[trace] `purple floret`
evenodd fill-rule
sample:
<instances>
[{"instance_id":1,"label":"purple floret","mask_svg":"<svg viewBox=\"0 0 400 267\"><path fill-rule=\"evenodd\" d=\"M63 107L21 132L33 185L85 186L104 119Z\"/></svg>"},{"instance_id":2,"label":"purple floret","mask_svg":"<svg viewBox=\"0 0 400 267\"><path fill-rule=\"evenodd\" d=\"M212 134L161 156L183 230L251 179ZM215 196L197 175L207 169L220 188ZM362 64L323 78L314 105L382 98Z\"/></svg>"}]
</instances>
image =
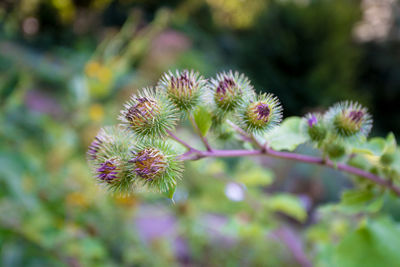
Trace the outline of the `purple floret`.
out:
<instances>
[{"instance_id":1,"label":"purple floret","mask_svg":"<svg viewBox=\"0 0 400 267\"><path fill-rule=\"evenodd\" d=\"M95 160L97 158L97 154L100 149L100 145L101 146L103 142L101 140L97 135L94 140L89 147L87 154L89 155L90 159Z\"/></svg>"},{"instance_id":2,"label":"purple floret","mask_svg":"<svg viewBox=\"0 0 400 267\"><path fill-rule=\"evenodd\" d=\"M318 119L317 118L313 113L307 121L310 128L311 127L312 127L318 123Z\"/></svg>"},{"instance_id":3,"label":"purple floret","mask_svg":"<svg viewBox=\"0 0 400 267\"><path fill-rule=\"evenodd\" d=\"M97 177L101 180L106 182L110 182L117 178L117 174L118 174L116 165L115 165L113 161L109 160L105 161L107 162L102 163L100 167L97 169L98 175Z\"/></svg>"}]
</instances>

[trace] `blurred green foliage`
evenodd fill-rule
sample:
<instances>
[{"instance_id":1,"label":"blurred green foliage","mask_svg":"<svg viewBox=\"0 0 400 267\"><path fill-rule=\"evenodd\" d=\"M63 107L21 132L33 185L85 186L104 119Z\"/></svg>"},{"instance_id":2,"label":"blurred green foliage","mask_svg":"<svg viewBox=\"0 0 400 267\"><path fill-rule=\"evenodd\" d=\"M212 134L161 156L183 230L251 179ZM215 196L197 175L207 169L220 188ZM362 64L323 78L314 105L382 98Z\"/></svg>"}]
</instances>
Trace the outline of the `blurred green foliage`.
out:
<instances>
[{"instance_id":1,"label":"blurred green foliage","mask_svg":"<svg viewBox=\"0 0 400 267\"><path fill-rule=\"evenodd\" d=\"M376 266L395 266L399 260L394 248L398 248L398 201L391 196L377 192L350 190L343 193L341 204L319 207L325 202L338 200L339 190L351 185L336 171L268 159L253 160L206 160L187 164L185 175L175 194L175 206L166 198L150 194L140 194L127 197L109 195L91 179L85 157L87 146L102 124L115 124L120 105L138 88L153 84L164 70L176 68L193 68L207 74L223 69L236 68L249 75L257 89L275 92L285 105L285 115L300 115L313 107L330 105L333 101L348 98L363 102L372 109L379 132L393 131L397 137L400 130L400 111L398 107L400 96L398 39L395 26L386 40L355 42L352 30L362 17L360 1L315 0L311 1L206 1L52 0L6 0L0 2L0 238L0 266L294 266L308 264L302 257L304 253L318 266L359 266L361 262ZM353 147L370 155L354 159L354 165L375 161L389 149L392 137L372 139L366 147ZM294 130L289 142L279 141L280 148L310 151L308 146L296 146L302 142L301 134ZM289 129L299 129L294 118L283 125ZM193 135L180 128L178 133L190 141ZM270 133L270 138L283 139L279 131ZM293 245L301 247L300 252L293 250ZM201 131L207 132L207 124Z\"/></svg>"}]
</instances>

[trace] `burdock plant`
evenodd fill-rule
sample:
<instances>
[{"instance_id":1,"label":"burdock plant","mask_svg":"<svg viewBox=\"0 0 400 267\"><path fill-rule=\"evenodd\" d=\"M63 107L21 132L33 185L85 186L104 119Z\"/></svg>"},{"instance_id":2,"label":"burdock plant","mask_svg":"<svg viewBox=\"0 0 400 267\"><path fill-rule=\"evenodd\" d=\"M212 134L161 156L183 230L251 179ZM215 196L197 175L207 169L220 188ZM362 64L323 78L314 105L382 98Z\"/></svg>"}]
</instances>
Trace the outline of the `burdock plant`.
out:
<instances>
[{"instance_id":1,"label":"burdock plant","mask_svg":"<svg viewBox=\"0 0 400 267\"><path fill-rule=\"evenodd\" d=\"M340 170L364 179L371 185L380 186L400 196L400 171L398 167L400 159L400 153L392 134L385 139L366 139L372 127L372 120L366 108L355 102L341 102L334 105L324 114L312 113L302 118L294 117L287 118L282 122L282 107L278 98L270 93L257 95L247 78L242 74L230 71L217 74L215 79L207 80L195 71L185 70L165 73L157 84L156 89L145 88L133 95L123 108L119 117L121 125L102 129L88 148L87 156L94 176L98 182L114 192L126 194L143 190L164 192L171 198L183 170L183 161L212 157L268 156L293 160L300 162L322 165ZM178 118L190 120L193 129L207 149L201 150L178 137L174 131ZM216 141L215 136L224 136L219 139L225 142L232 138L236 138L247 144L247 149L238 148L226 150L214 148L221 144ZM297 146L308 141L321 151L316 155L305 155L294 152ZM175 148L178 143L186 152L178 154ZM239 141L225 144L240 144ZM177 144L170 144L171 139Z\"/></svg>"}]
</instances>

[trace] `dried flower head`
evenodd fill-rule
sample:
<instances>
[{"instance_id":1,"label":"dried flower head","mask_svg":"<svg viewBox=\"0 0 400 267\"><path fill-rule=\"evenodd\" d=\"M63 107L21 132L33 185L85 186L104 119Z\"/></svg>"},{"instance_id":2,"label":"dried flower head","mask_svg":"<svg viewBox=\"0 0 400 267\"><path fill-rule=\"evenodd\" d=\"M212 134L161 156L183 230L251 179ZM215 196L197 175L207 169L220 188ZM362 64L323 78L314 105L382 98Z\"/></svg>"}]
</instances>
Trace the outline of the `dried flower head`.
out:
<instances>
[{"instance_id":1,"label":"dried flower head","mask_svg":"<svg viewBox=\"0 0 400 267\"><path fill-rule=\"evenodd\" d=\"M311 140L317 142L324 140L327 135L327 129L323 120L322 116L318 113L308 113L304 118L306 127L306 131Z\"/></svg>"},{"instance_id":2,"label":"dried flower head","mask_svg":"<svg viewBox=\"0 0 400 267\"><path fill-rule=\"evenodd\" d=\"M333 129L337 135L344 138L355 137L367 136L372 128L372 121L371 117L366 108L355 102L341 102L336 104L328 110L325 116L327 122L331 124Z\"/></svg>"},{"instance_id":3,"label":"dried flower head","mask_svg":"<svg viewBox=\"0 0 400 267\"><path fill-rule=\"evenodd\" d=\"M268 130L274 127L279 124L282 118L282 108L277 98L271 94L262 94L257 97L254 101L250 101L247 105L244 105L240 113L240 118L241 124L244 129L249 132L260 132Z\"/></svg>"},{"instance_id":4,"label":"dried flower head","mask_svg":"<svg viewBox=\"0 0 400 267\"><path fill-rule=\"evenodd\" d=\"M124 126L132 130L137 136L140 139L147 137L161 137L166 135L167 130L171 130L175 127L177 119L176 109L161 95L153 92L153 90L145 88L137 95L133 95L129 101L125 105L119 117L120 120Z\"/></svg>"},{"instance_id":5,"label":"dried flower head","mask_svg":"<svg viewBox=\"0 0 400 267\"><path fill-rule=\"evenodd\" d=\"M176 71L175 75L171 72L165 73L156 87L165 92L166 92L168 98L175 106L178 109L185 112L188 112L192 110L200 103L203 90L205 87L207 82L198 72L183 70L182 72Z\"/></svg>"},{"instance_id":6,"label":"dried flower head","mask_svg":"<svg viewBox=\"0 0 400 267\"><path fill-rule=\"evenodd\" d=\"M141 144L137 144L132 152L133 155L129 161L131 172L135 174L135 182L136 182L150 190L154 191L165 192L176 186L176 179L181 177L182 169L182 163L177 159L177 155L171 148L171 147L167 141L162 141L154 140Z\"/></svg>"},{"instance_id":7,"label":"dried flower head","mask_svg":"<svg viewBox=\"0 0 400 267\"><path fill-rule=\"evenodd\" d=\"M217 74L216 79L211 79L210 87L212 91L215 104L218 110L224 112L232 111L239 107L242 103L254 94L253 89L248 79L244 75L237 72L233 73L230 71Z\"/></svg>"}]
</instances>

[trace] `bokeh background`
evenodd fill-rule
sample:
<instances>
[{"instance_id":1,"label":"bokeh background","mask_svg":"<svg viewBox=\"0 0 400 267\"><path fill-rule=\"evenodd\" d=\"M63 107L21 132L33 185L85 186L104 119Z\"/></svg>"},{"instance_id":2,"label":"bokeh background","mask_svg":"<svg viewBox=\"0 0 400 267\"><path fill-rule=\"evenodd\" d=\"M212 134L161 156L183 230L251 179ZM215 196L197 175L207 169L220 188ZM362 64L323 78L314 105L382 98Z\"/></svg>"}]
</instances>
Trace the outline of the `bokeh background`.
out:
<instances>
[{"instance_id":1,"label":"bokeh background","mask_svg":"<svg viewBox=\"0 0 400 267\"><path fill-rule=\"evenodd\" d=\"M285 117L324 109L337 101L348 99L358 101L369 108L374 118L373 136L384 136L390 131L400 136L400 2L395 0L64 0L1 0L0 5L0 266L310 266L306 256L321 267L332 257L329 245L339 240L353 227L351 218L317 212L319 205L337 201L343 188L350 187L352 182L334 170L271 159L243 160L206 160L187 164L184 179L179 183L174 203L157 194L135 194L129 197L113 196L97 185L90 174L85 155L88 145L102 126L116 124L119 110L129 95L142 87L155 85L161 74L170 69L196 69L209 78L221 70L239 70L248 76L257 90L275 93L283 104ZM182 138L193 139L189 130L177 129ZM400 209L390 208L392 218L400 218Z\"/></svg>"}]
</instances>

